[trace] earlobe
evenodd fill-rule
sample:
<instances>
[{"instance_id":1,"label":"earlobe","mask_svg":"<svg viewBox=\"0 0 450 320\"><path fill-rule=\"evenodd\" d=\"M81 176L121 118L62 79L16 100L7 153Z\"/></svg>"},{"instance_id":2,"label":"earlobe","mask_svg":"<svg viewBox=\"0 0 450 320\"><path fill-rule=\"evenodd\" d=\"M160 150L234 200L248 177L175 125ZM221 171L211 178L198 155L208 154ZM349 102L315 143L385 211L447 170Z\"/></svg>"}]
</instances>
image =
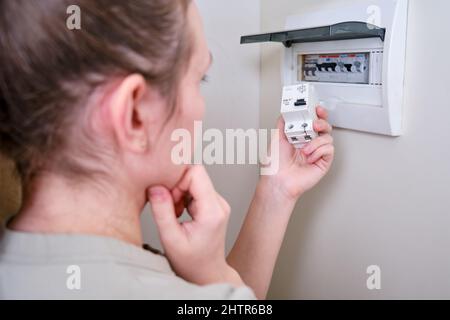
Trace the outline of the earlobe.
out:
<instances>
[{"instance_id":1,"label":"earlobe","mask_svg":"<svg viewBox=\"0 0 450 320\"><path fill-rule=\"evenodd\" d=\"M143 152L144 150L144 152L148 149L148 145L147 140L142 140L141 143L140 147Z\"/></svg>"}]
</instances>

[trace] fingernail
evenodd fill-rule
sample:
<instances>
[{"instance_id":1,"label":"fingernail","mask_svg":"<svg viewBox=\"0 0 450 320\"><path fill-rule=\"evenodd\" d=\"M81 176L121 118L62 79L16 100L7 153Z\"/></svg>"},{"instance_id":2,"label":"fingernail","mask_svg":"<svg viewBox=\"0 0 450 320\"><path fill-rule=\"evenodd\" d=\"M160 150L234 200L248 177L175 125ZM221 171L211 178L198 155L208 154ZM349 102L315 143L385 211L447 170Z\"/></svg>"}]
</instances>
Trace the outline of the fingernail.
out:
<instances>
[{"instance_id":1,"label":"fingernail","mask_svg":"<svg viewBox=\"0 0 450 320\"><path fill-rule=\"evenodd\" d=\"M164 201L166 198L166 194L167 194L166 190L162 187L158 187L153 187L149 189L149 197L151 201Z\"/></svg>"}]
</instances>

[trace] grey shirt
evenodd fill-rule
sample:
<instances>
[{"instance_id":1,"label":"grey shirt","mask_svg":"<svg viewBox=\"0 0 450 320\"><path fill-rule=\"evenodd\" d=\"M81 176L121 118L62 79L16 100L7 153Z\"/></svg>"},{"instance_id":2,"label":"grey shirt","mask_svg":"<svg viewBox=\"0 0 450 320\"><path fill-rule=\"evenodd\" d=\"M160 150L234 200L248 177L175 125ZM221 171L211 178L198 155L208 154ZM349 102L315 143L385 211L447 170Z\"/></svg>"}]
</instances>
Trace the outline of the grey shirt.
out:
<instances>
[{"instance_id":1,"label":"grey shirt","mask_svg":"<svg viewBox=\"0 0 450 320\"><path fill-rule=\"evenodd\" d=\"M206 286L200 286L189 283L176 276L171 269L167 259L163 256L115 239L90 235L40 234L24 233L12 231L2 226L0 230L0 299L255 299L253 292L247 287L235 288L227 284L218 284Z\"/></svg>"}]
</instances>

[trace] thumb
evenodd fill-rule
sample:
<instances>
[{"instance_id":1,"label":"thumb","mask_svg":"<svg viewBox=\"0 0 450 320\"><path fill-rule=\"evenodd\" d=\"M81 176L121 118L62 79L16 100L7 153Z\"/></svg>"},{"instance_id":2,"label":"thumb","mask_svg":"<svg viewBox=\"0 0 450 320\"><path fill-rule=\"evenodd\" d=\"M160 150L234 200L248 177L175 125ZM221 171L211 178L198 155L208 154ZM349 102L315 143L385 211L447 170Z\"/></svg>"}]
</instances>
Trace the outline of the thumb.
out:
<instances>
[{"instance_id":1,"label":"thumb","mask_svg":"<svg viewBox=\"0 0 450 320\"><path fill-rule=\"evenodd\" d=\"M177 243L180 236L181 238L182 232L181 227L177 219L177 218L171 193L165 187L159 186L155 186L147 190L149 202L151 206L151 210L163 244L169 242L176 241Z\"/></svg>"}]
</instances>

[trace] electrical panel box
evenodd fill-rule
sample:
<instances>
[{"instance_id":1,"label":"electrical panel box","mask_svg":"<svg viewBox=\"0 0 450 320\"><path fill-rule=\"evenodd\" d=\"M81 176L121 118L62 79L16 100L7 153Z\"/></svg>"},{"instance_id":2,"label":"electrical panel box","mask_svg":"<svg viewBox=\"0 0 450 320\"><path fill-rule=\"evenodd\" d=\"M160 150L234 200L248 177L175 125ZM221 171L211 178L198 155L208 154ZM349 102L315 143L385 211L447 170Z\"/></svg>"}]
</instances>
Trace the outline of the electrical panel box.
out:
<instances>
[{"instance_id":1,"label":"electrical panel box","mask_svg":"<svg viewBox=\"0 0 450 320\"><path fill-rule=\"evenodd\" d=\"M280 42L286 47L282 66L284 86L288 86L308 82L313 86L319 103L329 111L331 124L337 127L393 136L402 135L402 115L407 22L408 0L355 0L354 4L309 12L299 16L287 17L286 31L247 36L241 37L241 43Z\"/></svg>"}]
</instances>

